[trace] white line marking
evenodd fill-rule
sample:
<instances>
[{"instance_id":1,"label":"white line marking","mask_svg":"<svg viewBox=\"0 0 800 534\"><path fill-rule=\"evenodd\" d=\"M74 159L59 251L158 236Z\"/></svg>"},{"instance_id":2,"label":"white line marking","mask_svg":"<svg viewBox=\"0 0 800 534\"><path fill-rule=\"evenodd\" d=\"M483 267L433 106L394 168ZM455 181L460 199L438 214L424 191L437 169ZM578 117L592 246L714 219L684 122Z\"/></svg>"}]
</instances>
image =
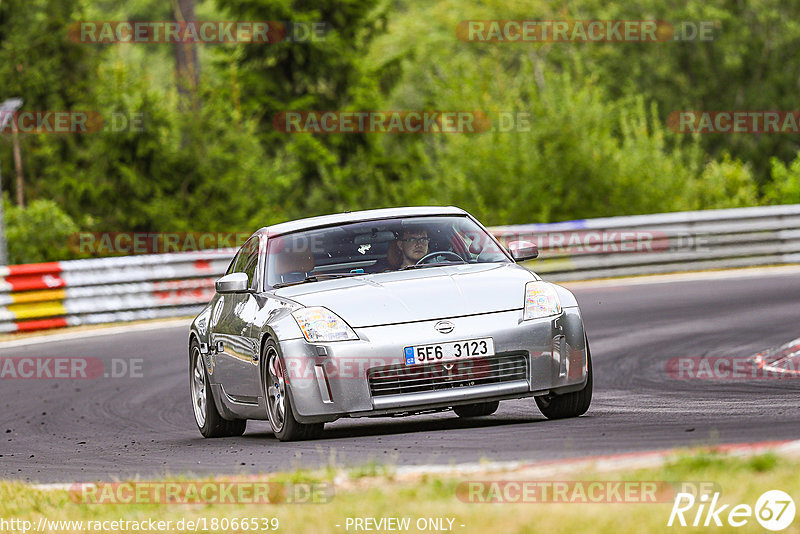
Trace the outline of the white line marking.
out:
<instances>
[{"instance_id":1,"label":"white line marking","mask_svg":"<svg viewBox=\"0 0 800 534\"><path fill-rule=\"evenodd\" d=\"M81 331L56 334L43 335L39 337L28 337L17 340L13 340L4 342L0 342L0 348L9 348L37 344L91 338L110 335L115 335L133 332L153 330L157 330L182 326L186 326L186 336L188 341L189 328L192 319L172 319L151 323L128 325L122 324L116 326L87 331Z\"/></svg>"},{"instance_id":2,"label":"white line marking","mask_svg":"<svg viewBox=\"0 0 800 534\"><path fill-rule=\"evenodd\" d=\"M552 281L556 284L575 289L595 287L659 284L678 282L725 279L746 278L800 274L800 266L791 265L787 266L732 269L726 270L668 274L649 275L615 278L591 280L559 281ZM537 273L547 282L547 273Z\"/></svg>"}]
</instances>

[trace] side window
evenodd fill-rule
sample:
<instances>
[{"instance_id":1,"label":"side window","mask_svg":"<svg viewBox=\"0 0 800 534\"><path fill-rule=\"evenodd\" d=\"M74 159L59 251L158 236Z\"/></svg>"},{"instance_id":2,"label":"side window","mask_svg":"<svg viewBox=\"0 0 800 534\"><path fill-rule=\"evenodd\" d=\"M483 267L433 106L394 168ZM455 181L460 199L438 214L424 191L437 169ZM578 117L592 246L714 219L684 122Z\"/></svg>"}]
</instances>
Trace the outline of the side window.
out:
<instances>
[{"instance_id":1,"label":"side window","mask_svg":"<svg viewBox=\"0 0 800 534\"><path fill-rule=\"evenodd\" d=\"M253 239L251 237L242 247L236 259L233 272L245 272L245 268L246 264L251 252L250 251Z\"/></svg>"},{"instance_id":2,"label":"side window","mask_svg":"<svg viewBox=\"0 0 800 534\"><path fill-rule=\"evenodd\" d=\"M258 248L254 246L255 250L248 254L244 267L244 271L248 276L250 282L249 287L253 290L256 286L256 276L255 276L258 263ZM259 241L256 239L256 243Z\"/></svg>"},{"instance_id":3,"label":"side window","mask_svg":"<svg viewBox=\"0 0 800 534\"><path fill-rule=\"evenodd\" d=\"M236 253L229 266L225 274L228 275L233 273L236 272L235 267L241 255L241 249L240 251Z\"/></svg>"},{"instance_id":4,"label":"side window","mask_svg":"<svg viewBox=\"0 0 800 534\"><path fill-rule=\"evenodd\" d=\"M257 282L256 272L258 264L260 247L260 236L252 236L245 244L242 249L241 259L237 260L236 271L243 272L248 275L249 287L252 289L256 288Z\"/></svg>"},{"instance_id":5,"label":"side window","mask_svg":"<svg viewBox=\"0 0 800 534\"><path fill-rule=\"evenodd\" d=\"M242 272L248 274L251 285L253 287L255 272L258 260L258 248L259 238L255 236L249 239L241 248L230 265L226 274L237 273Z\"/></svg>"}]
</instances>

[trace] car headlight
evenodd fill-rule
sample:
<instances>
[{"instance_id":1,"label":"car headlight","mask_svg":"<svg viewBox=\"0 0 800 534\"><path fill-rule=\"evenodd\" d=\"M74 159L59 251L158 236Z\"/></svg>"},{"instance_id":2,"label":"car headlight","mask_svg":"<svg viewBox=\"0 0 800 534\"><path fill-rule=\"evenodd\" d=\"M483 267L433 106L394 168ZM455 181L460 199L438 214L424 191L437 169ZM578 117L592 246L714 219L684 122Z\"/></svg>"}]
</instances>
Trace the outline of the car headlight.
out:
<instances>
[{"instance_id":1,"label":"car headlight","mask_svg":"<svg viewBox=\"0 0 800 534\"><path fill-rule=\"evenodd\" d=\"M528 282L525 287L525 299L523 320L535 319L547 317L561 314L562 310L556 290L550 284L540 281Z\"/></svg>"},{"instance_id":2,"label":"car headlight","mask_svg":"<svg viewBox=\"0 0 800 534\"><path fill-rule=\"evenodd\" d=\"M298 310L292 313L302 332L306 340L310 342L326 342L350 340L355 340L359 339L353 330L338 315L323 307L311 307Z\"/></svg>"}]
</instances>

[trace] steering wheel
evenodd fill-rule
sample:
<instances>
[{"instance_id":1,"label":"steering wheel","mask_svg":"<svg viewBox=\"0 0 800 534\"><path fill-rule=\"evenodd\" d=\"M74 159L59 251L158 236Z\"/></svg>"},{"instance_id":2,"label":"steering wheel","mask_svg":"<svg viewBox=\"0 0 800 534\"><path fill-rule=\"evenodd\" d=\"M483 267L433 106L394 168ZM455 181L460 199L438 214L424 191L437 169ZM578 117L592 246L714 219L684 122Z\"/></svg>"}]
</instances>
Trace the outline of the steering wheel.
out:
<instances>
[{"instance_id":1,"label":"steering wheel","mask_svg":"<svg viewBox=\"0 0 800 534\"><path fill-rule=\"evenodd\" d=\"M421 265L426 263L428 259L432 258L438 255L446 255L453 256L458 259L462 263L467 263L461 256L454 252L450 251L436 251L429 253L422 257L415 265Z\"/></svg>"}]
</instances>

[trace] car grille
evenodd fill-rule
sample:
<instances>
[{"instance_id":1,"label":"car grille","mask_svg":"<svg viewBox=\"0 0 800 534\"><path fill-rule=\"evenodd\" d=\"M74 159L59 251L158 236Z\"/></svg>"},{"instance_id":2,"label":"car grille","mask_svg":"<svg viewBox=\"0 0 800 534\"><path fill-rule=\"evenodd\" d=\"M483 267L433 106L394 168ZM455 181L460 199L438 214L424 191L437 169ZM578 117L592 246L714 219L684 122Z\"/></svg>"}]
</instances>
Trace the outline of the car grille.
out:
<instances>
[{"instance_id":1,"label":"car grille","mask_svg":"<svg viewBox=\"0 0 800 534\"><path fill-rule=\"evenodd\" d=\"M373 397L433 391L522 380L528 379L527 358L524 353L514 353L485 358L474 358L457 361L409 366L397 365L373 368L368 370L368 381Z\"/></svg>"}]
</instances>

